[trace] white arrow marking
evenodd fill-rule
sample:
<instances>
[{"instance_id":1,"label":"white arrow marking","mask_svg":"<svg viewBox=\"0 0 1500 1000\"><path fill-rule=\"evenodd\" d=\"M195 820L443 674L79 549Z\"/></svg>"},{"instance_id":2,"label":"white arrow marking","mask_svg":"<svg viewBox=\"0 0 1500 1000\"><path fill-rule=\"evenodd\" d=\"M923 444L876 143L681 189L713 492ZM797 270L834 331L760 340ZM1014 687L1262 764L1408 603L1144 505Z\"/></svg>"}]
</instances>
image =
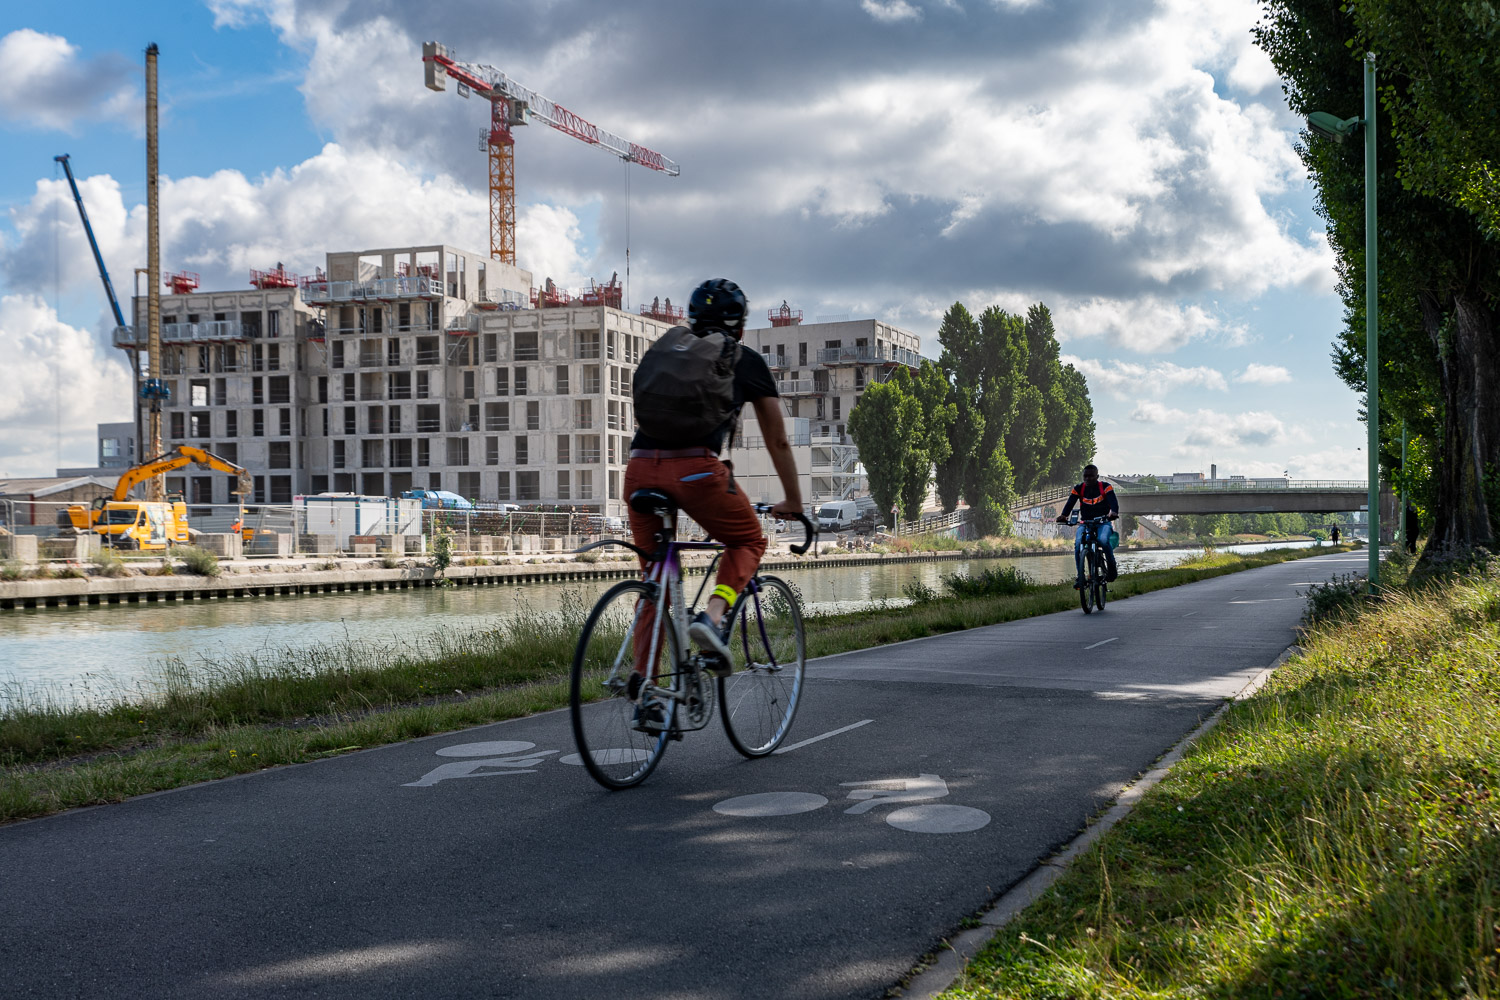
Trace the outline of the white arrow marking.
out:
<instances>
[{"instance_id":1,"label":"white arrow marking","mask_svg":"<svg viewBox=\"0 0 1500 1000\"><path fill-rule=\"evenodd\" d=\"M848 795L848 799L858 801L857 805L845 810L846 814L861 814L880 805L898 802L912 802L944 797L948 795L948 788L945 781L938 775L925 773L914 779L898 779L882 781L849 782L841 783L841 787L855 787Z\"/></svg>"}]
</instances>

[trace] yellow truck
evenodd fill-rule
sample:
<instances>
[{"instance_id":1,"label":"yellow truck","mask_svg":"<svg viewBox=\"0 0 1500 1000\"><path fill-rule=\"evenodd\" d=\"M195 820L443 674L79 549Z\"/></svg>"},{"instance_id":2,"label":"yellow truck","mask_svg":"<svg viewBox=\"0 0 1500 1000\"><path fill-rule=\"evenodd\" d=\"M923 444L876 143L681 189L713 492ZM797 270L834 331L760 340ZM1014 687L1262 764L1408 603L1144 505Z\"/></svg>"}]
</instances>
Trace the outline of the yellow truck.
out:
<instances>
[{"instance_id":1,"label":"yellow truck","mask_svg":"<svg viewBox=\"0 0 1500 1000\"><path fill-rule=\"evenodd\" d=\"M59 528L65 533L93 532L102 536L102 544L115 548L145 550L163 550L174 544L187 544L190 540L187 506L179 495L160 502L128 499L131 489L150 478L190 465L222 472L236 477L236 486L231 493L242 497L250 492L251 480L246 470L205 450L181 444L174 451L127 470L120 477L112 498L95 500L91 508L78 505L58 509Z\"/></svg>"}]
</instances>

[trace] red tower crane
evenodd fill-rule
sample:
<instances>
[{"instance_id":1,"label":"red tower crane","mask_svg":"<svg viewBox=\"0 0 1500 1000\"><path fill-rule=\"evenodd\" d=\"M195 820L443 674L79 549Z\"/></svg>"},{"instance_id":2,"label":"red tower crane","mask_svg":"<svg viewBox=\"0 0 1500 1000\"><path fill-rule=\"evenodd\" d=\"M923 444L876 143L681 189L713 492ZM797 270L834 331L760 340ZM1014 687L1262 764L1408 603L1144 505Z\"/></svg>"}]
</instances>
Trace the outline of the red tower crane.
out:
<instances>
[{"instance_id":1,"label":"red tower crane","mask_svg":"<svg viewBox=\"0 0 1500 1000\"><path fill-rule=\"evenodd\" d=\"M480 148L489 152L491 256L511 265L516 263L513 127L526 124L528 116L583 141L601 147L628 162L638 163L671 176L680 175L680 165L663 155L600 128L537 93L518 84L491 66L457 62L440 42L423 43L425 82L429 90L444 91L449 76L458 81L458 94L467 98L472 91L491 101L491 126L481 135Z\"/></svg>"}]
</instances>

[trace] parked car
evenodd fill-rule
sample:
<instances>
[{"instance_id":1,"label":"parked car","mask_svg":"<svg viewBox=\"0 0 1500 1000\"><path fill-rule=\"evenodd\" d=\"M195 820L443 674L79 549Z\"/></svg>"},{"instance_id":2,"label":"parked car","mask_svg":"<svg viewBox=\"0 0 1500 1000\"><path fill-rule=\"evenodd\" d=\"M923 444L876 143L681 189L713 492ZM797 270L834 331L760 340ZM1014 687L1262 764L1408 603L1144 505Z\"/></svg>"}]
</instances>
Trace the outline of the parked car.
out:
<instances>
[{"instance_id":1,"label":"parked car","mask_svg":"<svg viewBox=\"0 0 1500 1000\"><path fill-rule=\"evenodd\" d=\"M824 504L818 510L817 521L820 532L836 533L853 531L858 534L872 533L875 529L879 513L873 498L865 497L850 500L836 501Z\"/></svg>"},{"instance_id":2,"label":"parked car","mask_svg":"<svg viewBox=\"0 0 1500 1000\"><path fill-rule=\"evenodd\" d=\"M413 489L405 491L401 494L401 498L422 500L423 509L441 509L464 510L473 509L474 505L467 499L455 493L442 490Z\"/></svg>"},{"instance_id":3,"label":"parked car","mask_svg":"<svg viewBox=\"0 0 1500 1000\"><path fill-rule=\"evenodd\" d=\"M622 535L627 529L623 518L616 516L608 516L594 515L589 517L585 523L585 531L590 534L615 535Z\"/></svg>"}]
</instances>

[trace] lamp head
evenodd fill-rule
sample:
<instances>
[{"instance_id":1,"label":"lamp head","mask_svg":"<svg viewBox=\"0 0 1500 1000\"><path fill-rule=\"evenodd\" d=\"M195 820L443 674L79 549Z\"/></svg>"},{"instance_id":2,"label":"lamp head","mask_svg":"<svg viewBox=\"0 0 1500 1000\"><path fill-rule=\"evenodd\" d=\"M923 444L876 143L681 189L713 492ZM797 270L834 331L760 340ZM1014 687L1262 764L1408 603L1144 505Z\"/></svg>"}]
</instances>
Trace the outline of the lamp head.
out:
<instances>
[{"instance_id":1,"label":"lamp head","mask_svg":"<svg viewBox=\"0 0 1500 1000\"><path fill-rule=\"evenodd\" d=\"M1307 120L1308 127L1316 134L1337 141L1341 141L1352 133L1363 122L1358 116L1346 119L1341 119L1331 113L1323 112L1313 112L1308 115Z\"/></svg>"}]
</instances>

